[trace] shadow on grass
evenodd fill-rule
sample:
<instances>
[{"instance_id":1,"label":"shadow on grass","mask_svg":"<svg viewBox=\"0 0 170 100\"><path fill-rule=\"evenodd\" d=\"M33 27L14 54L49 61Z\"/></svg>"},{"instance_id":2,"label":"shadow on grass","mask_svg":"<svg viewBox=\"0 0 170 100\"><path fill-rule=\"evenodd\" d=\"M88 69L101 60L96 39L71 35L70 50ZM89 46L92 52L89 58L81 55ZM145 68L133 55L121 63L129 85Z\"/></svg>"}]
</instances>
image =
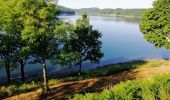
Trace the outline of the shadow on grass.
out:
<instances>
[{"instance_id":1,"label":"shadow on grass","mask_svg":"<svg viewBox=\"0 0 170 100\"><path fill-rule=\"evenodd\" d=\"M48 100L55 99L65 99L72 98L76 93L83 94L90 92L91 93L99 93L103 91L105 89L110 87L107 87L111 84L112 86L124 81L131 80L136 78L136 72L131 71L131 70L136 69L142 65L148 62L146 61L131 61L133 62L115 64L108 65L104 67L97 68L96 70L91 70L83 74L84 79L93 78L95 79L84 80L70 83L66 84L64 84L54 87L52 87L50 92L45 94L40 95L39 98L40 99L44 99ZM103 76L105 77L102 77ZM94 78L95 77L97 78Z\"/></svg>"},{"instance_id":2,"label":"shadow on grass","mask_svg":"<svg viewBox=\"0 0 170 100\"><path fill-rule=\"evenodd\" d=\"M62 84L56 83L50 86L54 86L55 84L55 87L51 87L51 91L47 93L42 93L44 94L39 95L39 99L51 100L52 99L68 99L69 97L72 98L76 93L83 94L87 93L88 92L93 93L100 92L104 89L110 84L114 85L119 83L123 81L135 79L136 73L132 71L131 70L139 68L142 64L143 65L147 63L147 61L141 61L137 60L139 61L133 61L125 63L113 64L108 65L100 67L99 67L96 69L90 70L81 74L81 76L77 77L77 72L74 72L64 76L50 76L49 79L54 79L61 80L60 83ZM19 90L13 94L9 96L7 95L3 96L3 98L10 97L24 93L26 93L37 90L37 89L42 87L38 86L37 87L33 87L29 89L23 90ZM18 87L22 86L23 82L19 83L15 82L11 85L15 85ZM37 82L43 83L39 80L41 79L39 78L35 79L34 80L38 80ZM28 83L32 81L33 79L32 79L28 81ZM90 79L88 80L83 80L85 79ZM83 81L78 81L81 80Z\"/></svg>"},{"instance_id":3,"label":"shadow on grass","mask_svg":"<svg viewBox=\"0 0 170 100\"><path fill-rule=\"evenodd\" d=\"M66 84L64 84L54 87L52 87L50 92L45 94L40 95L39 98L40 100L43 99L48 100L55 99L59 100L57 99L63 99L61 100L71 98L75 95L74 94L80 93L78 94L84 94L89 92L90 93L97 93L95 92L99 93L103 91L102 90L106 89L109 84L110 84L114 85L124 81L135 79L135 77L136 73L134 72L128 71L130 72L124 72L117 74L104 77L100 78L92 79L81 81L74 82Z\"/></svg>"}]
</instances>

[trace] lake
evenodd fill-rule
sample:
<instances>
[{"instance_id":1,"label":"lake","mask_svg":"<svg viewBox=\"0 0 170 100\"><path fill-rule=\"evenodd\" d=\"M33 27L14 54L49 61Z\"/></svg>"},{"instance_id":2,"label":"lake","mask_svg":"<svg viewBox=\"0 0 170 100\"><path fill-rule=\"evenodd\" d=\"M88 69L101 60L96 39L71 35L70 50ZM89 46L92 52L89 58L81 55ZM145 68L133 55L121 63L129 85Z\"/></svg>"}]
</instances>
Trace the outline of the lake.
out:
<instances>
[{"instance_id":1,"label":"lake","mask_svg":"<svg viewBox=\"0 0 170 100\"><path fill-rule=\"evenodd\" d=\"M124 62L136 59L164 59L169 57L168 54L169 51L163 48L155 48L153 44L150 43L145 40L143 34L140 32L139 27L139 22L137 19L127 18L114 17L96 16L90 16L90 24L93 25L93 28L99 30L102 34L103 35L101 39L102 43L102 51L104 54L104 58L103 56L102 61L100 64L96 64L86 63L83 65L83 70L87 70L90 69L95 68L98 66L107 65L105 64ZM59 72L57 73L62 73L70 71L75 71L79 67L74 67L70 68L57 66L52 65L48 60L48 64L47 70L49 74L54 73ZM34 65L29 65L25 66L26 74L41 74L42 72L42 66L38 64ZM70 20L74 23L76 19L82 17L78 15L74 15L76 16L59 16L60 19L65 21L69 21ZM4 79L6 76L5 70L1 68L0 73L0 79ZM14 71L12 74L17 74L16 77L19 74L18 71Z\"/></svg>"}]
</instances>

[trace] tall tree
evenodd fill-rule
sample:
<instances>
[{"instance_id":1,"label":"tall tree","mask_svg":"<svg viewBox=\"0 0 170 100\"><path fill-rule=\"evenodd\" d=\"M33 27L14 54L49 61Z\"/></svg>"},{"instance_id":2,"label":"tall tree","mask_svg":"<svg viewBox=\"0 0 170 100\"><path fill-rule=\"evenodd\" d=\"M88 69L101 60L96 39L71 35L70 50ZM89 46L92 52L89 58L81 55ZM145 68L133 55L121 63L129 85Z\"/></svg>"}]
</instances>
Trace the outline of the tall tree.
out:
<instances>
[{"instance_id":1,"label":"tall tree","mask_svg":"<svg viewBox=\"0 0 170 100\"><path fill-rule=\"evenodd\" d=\"M152 43L157 47L166 47L164 48L170 49L170 0L156 0L153 4L153 8L151 8L145 11L145 13L141 20L140 27L141 32L145 33L144 34L145 39L151 43Z\"/></svg>"},{"instance_id":2,"label":"tall tree","mask_svg":"<svg viewBox=\"0 0 170 100\"><path fill-rule=\"evenodd\" d=\"M46 67L46 60L51 58L52 55L53 57L54 52L56 52L58 48L57 47L57 39L54 33L54 30L56 26L57 19L58 9L56 9L55 5L50 3L47 3L43 0L24 0L22 4L22 9L23 11L21 16L23 16L23 25L24 29L22 31L22 38L28 42L29 48L31 52L31 57L32 55L35 59L34 61L39 63L42 64L43 72L44 83L45 89L46 90L48 91L48 83Z\"/></svg>"},{"instance_id":3,"label":"tall tree","mask_svg":"<svg viewBox=\"0 0 170 100\"><path fill-rule=\"evenodd\" d=\"M102 42L99 40L101 37L102 36L101 33L96 30L93 29L92 25L89 24L89 19L87 13L84 13L81 18L76 21L76 23L74 31L77 36L77 38L73 38L73 39L68 42L70 42L69 46L71 46L71 49L73 53L77 55L77 59L75 60L75 64L78 65L79 65L79 74L81 73L82 67L82 63L86 61L91 61L93 63L99 63L100 59L103 57L103 53L101 53L101 48Z\"/></svg>"},{"instance_id":4,"label":"tall tree","mask_svg":"<svg viewBox=\"0 0 170 100\"><path fill-rule=\"evenodd\" d=\"M65 22L62 21L58 22L58 24L54 32L55 32L55 33L58 38L58 40L61 44L59 52L56 52L58 53L54 55L51 60L53 64L59 64L63 66L70 66L74 65L74 62L76 61L74 61L77 57L75 53L71 51L71 47L70 42L71 40L77 38L77 36L74 31L74 25L70 22Z\"/></svg>"},{"instance_id":5,"label":"tall tree","mask_svg":"<svg viewBox=\"0 0 170 100\"><path fill-rule=\"evenodd\" d=\"M0 3L0 14L1 12L0 19L0 32L1 30L0 37L0 54L2 61L2 62L5 67L7 75L8 81L9 83L10 81L10 69L15 66L16 66L16 62L17 62L15 58L16 54L18 51L18 47L20 28L19 21L20 23L19 15L20 17L20 10L19 10L17 5L21 3L22 2L18 2L15 0L1 0Z\"/></svg>"},{"instance_id":6,"label":"tall tree","mask_svg":"<svg viewBox=\"0 0 170 100\"><path fill-rule=\"evenodd\" d=\"M29 47L27 45L27 41L23 41L22 37L21 39L20 37L19 42L17 45L18 45L18 50L15 57L16 61L20 64L21 78L21 79L24 83L25 79L25 70L24 70L26 63L27 65L27 60L29 59L30 53Z\"/></svg>"},{"instance_id":7,"label":"tall tree","mask_svg":"<svg viewBox=\"0 0 170 100\"><path fill-rule=\"evenodd\" d=\"M11 40L7 40L7 41L11 41L12 43L8 44L9 45L14 46L14 42L17 49L15 53L14 61L20 64L21 72L21 78L23 82L25 80L24 73L24 67L28 58L29 54L29 52L27 48L28 48L27 45L27 41L25 41L22 39L21 32L22 31L24 27L23 26L23 16L21 16L22 12L20 9L22 9L22 0L2 0L1 3L0 8L1 6L1 8L0 12L4 14L0 15L1 21L1 31L3 31L7 33L5 34L9 34L13 35L12 41ZM3 38L3 41L5 41L5 38ZM2 49L3 52L6 49Z\"/></svg>"},{"instance_id":8,"label":"tall tree","mask_svg":"<svg viewBox=\"0 0 170 100\"><path fill-rule=\"evenodd\" d=\"M4 33L0 33L0 56L2 57L0 57L2 61L1 60L1 65L4 66L5 66L5 68L7 75L7 79L8 83L12 82L10 80L10 75L11 69L12 67L16 67L15 55L16 55L17 50L17 46L16 42L17 42L14 36L8 32L9 33L2 34Z\"/></svg>"}]
</instances>

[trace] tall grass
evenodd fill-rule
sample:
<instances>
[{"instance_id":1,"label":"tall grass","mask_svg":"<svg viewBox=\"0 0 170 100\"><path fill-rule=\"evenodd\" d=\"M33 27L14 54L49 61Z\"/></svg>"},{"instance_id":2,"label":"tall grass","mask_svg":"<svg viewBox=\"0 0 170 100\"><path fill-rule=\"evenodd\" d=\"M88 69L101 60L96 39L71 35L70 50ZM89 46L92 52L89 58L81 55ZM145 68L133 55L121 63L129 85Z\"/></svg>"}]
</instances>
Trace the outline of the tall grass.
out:
<instances>
[{"instance_id":1,"label":"tall grass","mask_svg":"<svg viewBox=\"0 0 170 100\"><path fill-rule=\"evenodd\" d=\"M105 90L101 93L100 94L96 93L91 93L93 94L88 93L84 95L80 94L76 94L73 99L74 100L170 100L170 74L161 74L163 75L158 75L153 77L152 79L144 80L137 80L129 81L122 83L119 84L108 90Z\"/></svg>"},{"instance_id":2,"label":"tall grass","mask_svg":"<svg viewBox=\"0 0 170 100\"><path fill-rule=\"evenodd\" d=\"M0 99L1 99L12 96L12 95L16 95L16 94L29 92L37 89L37 87L43 87L41 86L42 84L43 83L38 83L33 81L29 83L25 83L21 82L17 81L19 82L16 81L15 83L11 83L10 85L4 86L0 86Z\"/></svg>"}]
</instances>

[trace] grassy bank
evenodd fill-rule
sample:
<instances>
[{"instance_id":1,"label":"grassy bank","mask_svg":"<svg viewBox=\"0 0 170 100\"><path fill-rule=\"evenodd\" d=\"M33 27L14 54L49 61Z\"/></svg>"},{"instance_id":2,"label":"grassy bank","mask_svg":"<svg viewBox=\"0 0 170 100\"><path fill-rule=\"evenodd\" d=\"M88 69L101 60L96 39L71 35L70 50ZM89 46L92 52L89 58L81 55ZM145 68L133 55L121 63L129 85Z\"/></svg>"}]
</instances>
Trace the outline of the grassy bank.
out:
<instances>
[{"instance_id":1,"label":"grassy bank","mask_svg":"<svg viewBox=\"0 0 170 100\"><path fill-rule=\"evenodd\" d=\"M75 95L73 100L170 100L170 74L167 74L163 75L158 75L152 78L153 79L145 80L137 80L129 81L122 83L119 84L109 89L104 90L103 92L98 94L99 93L88 93L84 95L80 94L77 94Z\"/></svg>"},{"instance_id":2,"label":"grassy bank","mask_svg":"<svg viewBox=\"0 0 170 100\"><path fill-rule=\"evenodd\" d=\"M113 64L108 65L99 67L99 68L87 71L88 72L83 72L78 78L77 73L78 72L74 72L64 76L50 76L49 79L49 84L52 91L48 93L44 93L43 89L43 85L41 79L41 77L35 77L31 79L29 77L25 83L19 82L21 81L16 81L8 85L4 84L0 84L0 99L7 98L11 99L12 98L17 99L21 97L24 99L29 95L30 98L39 99L43 98L42 97L47 99L53 96L51 94L55 95L53 99L58 98L63 99L65 99L69 97L72 97L74 94L79 93L83 94L87 92L95 93L99 88L101 91L111 83L114 85L120 83L121 81L125 81L134 79L138 78L138 76L142 75L142 77L147 77L155 73L162 73L164 72L160 72L160 69L165 71L166 72L170 72L167 66L170 66L170 62L167 60L146 60L144 61L133 61L125 63ZM82 97L82 95L78 95L74 98L78 98ZM95 96L100 94L88 94ZM140 83L138 80L135 84ZM148 73L148 69L152 71ZM142 71L142 74L137 74ZM144 72L147 72L145 74L144 76ZM153 69L154 70L156 71L154 73ZM85 98L84 95L83 98ZM109 90L104 90L107 91Z\"/></svg>"}]
</instances>

